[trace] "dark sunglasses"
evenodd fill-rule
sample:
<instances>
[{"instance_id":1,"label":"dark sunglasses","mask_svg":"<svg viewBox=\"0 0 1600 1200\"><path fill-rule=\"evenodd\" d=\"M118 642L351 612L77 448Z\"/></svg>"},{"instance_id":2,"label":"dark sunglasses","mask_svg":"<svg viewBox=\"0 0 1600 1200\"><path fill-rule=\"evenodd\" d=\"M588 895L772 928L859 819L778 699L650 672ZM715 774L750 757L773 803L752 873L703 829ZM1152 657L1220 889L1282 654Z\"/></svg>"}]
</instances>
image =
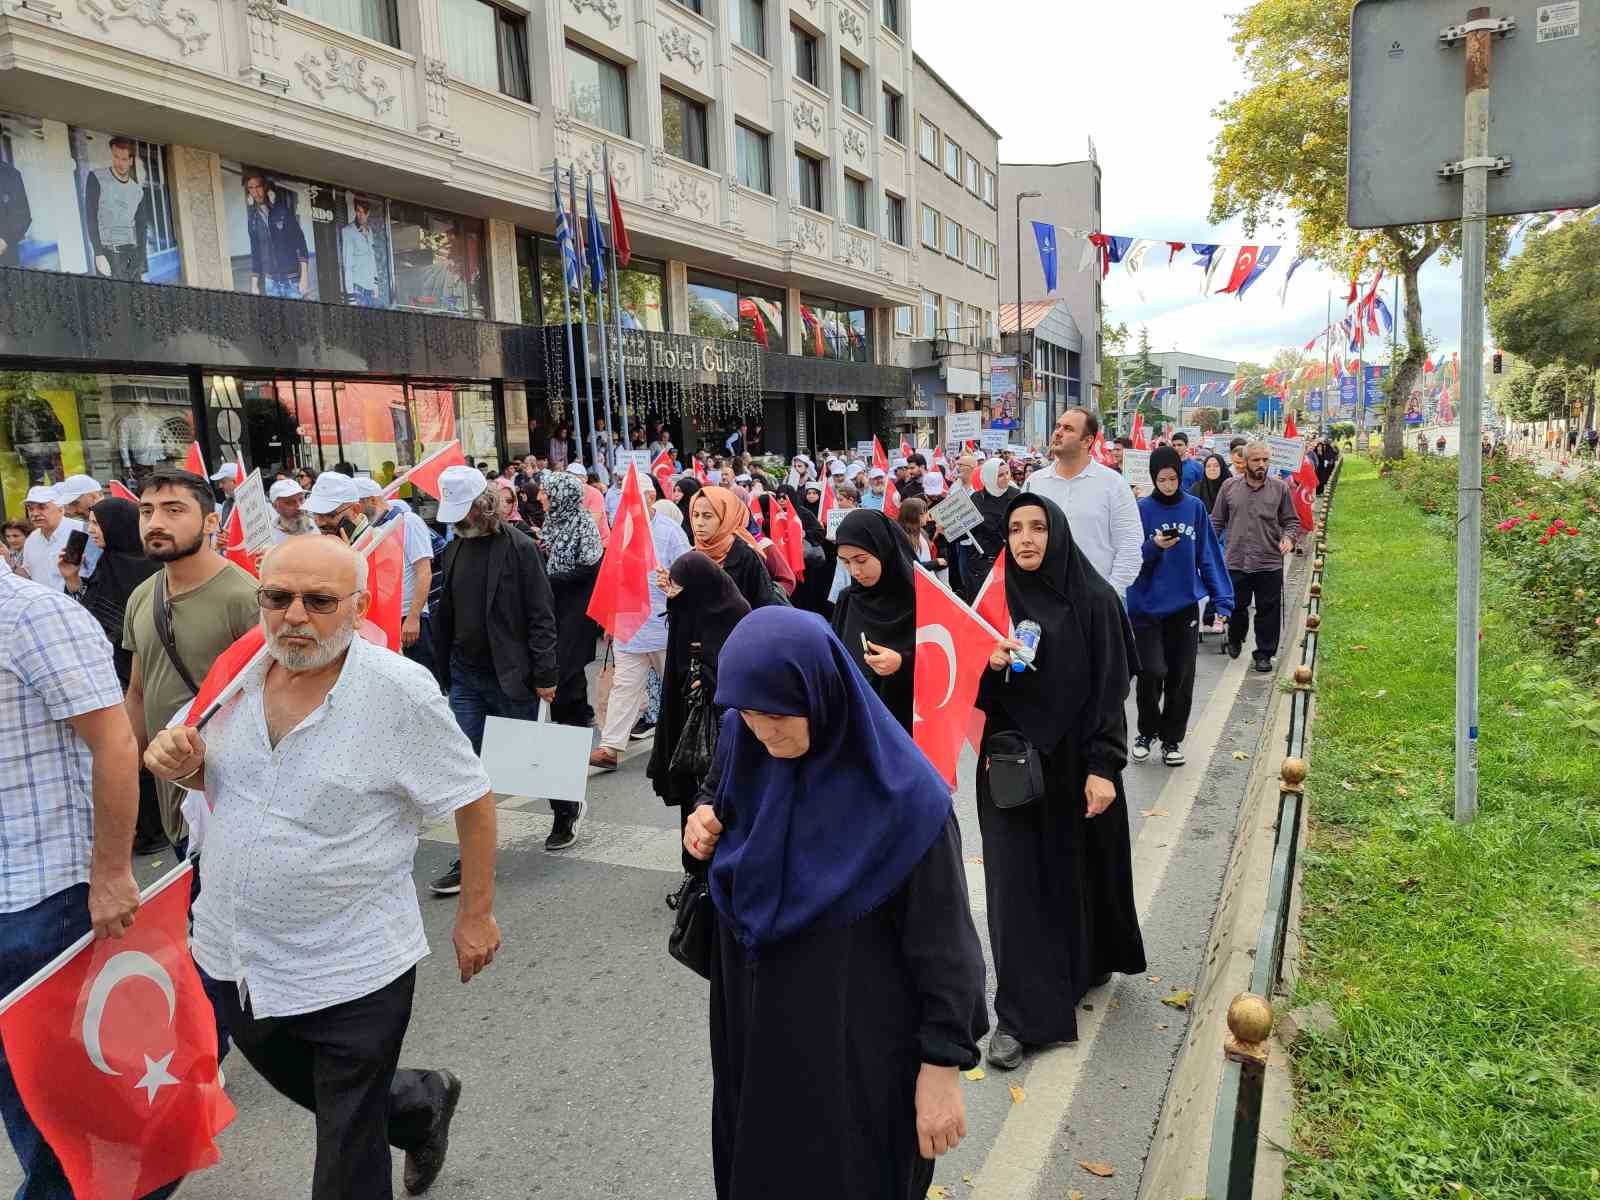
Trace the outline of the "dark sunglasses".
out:
<instances>
[{"instance_id":1,"label":"dark sunglasses","mask_svg":"<svg viewBox=\"0 0 1600 1200\"><path fill-rule=\"evenodd\" d=\"M298 593L291 590L261 587L257 589L256 596L259 609L273 611L287 610L298 595L304 607L309 613L325 615L335 612L341 603L357 593L340 596L317 593Z\"/></svg>"}]
</instances>

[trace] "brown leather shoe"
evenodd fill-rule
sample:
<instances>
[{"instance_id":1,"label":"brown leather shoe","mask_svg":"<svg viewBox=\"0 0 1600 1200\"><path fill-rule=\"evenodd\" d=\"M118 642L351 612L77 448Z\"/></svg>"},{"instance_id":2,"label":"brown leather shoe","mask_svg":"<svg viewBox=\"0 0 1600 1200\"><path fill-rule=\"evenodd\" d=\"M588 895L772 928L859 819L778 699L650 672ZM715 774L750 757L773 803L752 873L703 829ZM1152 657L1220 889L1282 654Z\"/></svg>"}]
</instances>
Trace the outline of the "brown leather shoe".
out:
<instances>
[{"instance_id":1,"label":"brown leather shoe","mask_svg":"<svg viewBox=\"0 0 1600 1200\"><path fill-rule=\"evenodd\" d=\"M589 764L605 771L614 771L618 768L619 762L617 754L608 748L601 746L594 750L589 757Z\"/></svg>"}]
</instances>

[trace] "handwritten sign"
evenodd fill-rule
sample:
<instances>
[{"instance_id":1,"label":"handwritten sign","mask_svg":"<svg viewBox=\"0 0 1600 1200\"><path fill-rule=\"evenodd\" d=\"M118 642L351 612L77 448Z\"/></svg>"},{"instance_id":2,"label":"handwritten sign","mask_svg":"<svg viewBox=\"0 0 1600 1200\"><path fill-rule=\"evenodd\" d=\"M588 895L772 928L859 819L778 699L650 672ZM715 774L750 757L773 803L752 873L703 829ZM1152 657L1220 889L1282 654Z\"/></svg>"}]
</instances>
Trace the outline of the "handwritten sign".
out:
<instances>
[{"instance_id":1,"label":"handwritten sign","mask_svg":"<svg viewBox=\"0 0 1600 1200\"><path fill-rule=\"evenodd\" d=\"M273 513L268 503L263 486L260 468L252 471L235 490L234 504L240 518L244 549L251 551L263 550L271 546L273 539Z\"/></svg>"},{"instance_id":2,"label":"handwritten sign","mask_svg":"<svg viewBox=\"0 0 1600 1200\"><path fill-rule=\"evenodd\" d=\"M1304 448L1301 439L1271 436L1266 439L1270 452L1269 470L1273 473L1282 472L1291 473L1298 469L1304 456Z\"/></svg>"},{"instance_id":3,"label":"handwritten sign","mask_svg":"<svg viewBox=\"0 0 1600 1200\"><path fill-rule=\"evenodd\" d=\"M982 414L977 411L948 414L946 421L946 443L953 453L959 453L964 442L980 440L982 429Z\"/></svg>"},{"instance_id":4,"label":"handwritten sign","mask_svg":"<svg viewBox=\"0 0 1600 1200\"><path fill-rule=\"evenodd\" d=\"M836 506L830 510L826 530L826 538L831 541L836 541L838 530L844 519L853 510Z\"/></svg>"},{"instance_id":5,"label":"handwritten sign","mask_svg":"<svg viewBox=\"0 0 1600 1200\"><path fill-rule=\"evenodd\" d=\"M618 471L625 471L629 465L636 465L642 474L648 476L653 457L648 450L623 450L616 453Z\"/></svg>"},{"instance_id":6,"label":"handwritten sign","mask_svg":"<svg viewBox=\"0 0 1600 1200\"><path fill-rule=\"evenodd\" d=\"M987 451L999 450L1006 446L1009 440L1009 430L986 428L980 431L979 440L981 448Z\"/></svg>"},{"instance_id":7,"label":"handwritten sign","mask_svg":"<svg viewBox=\"0 0 1600 1200\"><path fill-rule=\"evenodd\" d=\"M939 524L946 538L951 541L955 541L983 523L983 518L969 494L964 491L951 494L931 509L930 514Z\"/></svg>"}]
</instances>

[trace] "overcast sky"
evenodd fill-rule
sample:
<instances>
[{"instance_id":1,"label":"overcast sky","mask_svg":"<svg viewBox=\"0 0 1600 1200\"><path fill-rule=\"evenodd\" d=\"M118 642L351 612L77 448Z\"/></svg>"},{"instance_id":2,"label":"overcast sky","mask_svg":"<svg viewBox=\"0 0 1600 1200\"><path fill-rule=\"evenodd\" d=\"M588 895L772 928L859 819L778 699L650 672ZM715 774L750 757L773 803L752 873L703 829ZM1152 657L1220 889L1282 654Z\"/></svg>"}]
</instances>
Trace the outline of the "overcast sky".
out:
<instances>
[{"instance_id":1,"label":"overcast sky","mask_svg":"<svg viewBox=\"0 0 1600 1200\"><path fill-rule=\"evenodd\" d=\"M1005 162L1055 162L1083 159L1092 136L1103 173L1103 232L1125 236L1235 244L1245 240L1238 225L1212 226L1206 219L1212 187L1208 157L1219 128L1211 110L1244 87L1244 74L1231 46L1229 13L1242 9L1246 0L1136 0L1120 4L1026 0L913 0L913 39L916 51L1001 134L1000 157ZM1153 348L1265 362L1279 348L1300 348L1324 327L1329 291L1334 292L1334 316L1341 317L1347 284L1307 263L1295 274L1284 306L1278 290L1296 252L1289 243L1244 298L1200 296L1200 270L1187 252L1168 270L1164 246L1152 249L1135 287L1121 266L1113 266L1103 292L1110 319L1149 328ZM1459 343L1459 271L1429 264L1421 287L1426 331L1447 353ZM1076 265L1076 243L1062 243L1063 268ZM1229 256L1214 287L1221 287L1233 259ZM1392 307L1393 295L1386 281L1382 292Z\"/></svg>"}]
</instances>

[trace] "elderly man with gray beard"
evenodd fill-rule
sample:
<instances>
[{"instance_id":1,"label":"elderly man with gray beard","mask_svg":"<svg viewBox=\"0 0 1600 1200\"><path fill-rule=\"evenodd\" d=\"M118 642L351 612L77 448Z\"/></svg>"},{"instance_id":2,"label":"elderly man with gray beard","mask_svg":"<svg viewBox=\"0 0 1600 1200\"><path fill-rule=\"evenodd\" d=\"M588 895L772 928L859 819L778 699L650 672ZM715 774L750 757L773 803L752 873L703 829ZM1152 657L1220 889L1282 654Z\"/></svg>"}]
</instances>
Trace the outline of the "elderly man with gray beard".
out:
<instances>
[{"instance_id":1,"label":"elderly man with gray beard","mask_svg":"<svg viewBox=\"0 0 1600 1200\"><path fill-rule=\"evenodd\" d=\"M154 738L145 761L157 776L204 793L212 809L205 850L206 884L193 908L195 960L220 984L221 1002L237 1047L270 1084L317 1117L312 1200L391 1200L390 1145L405 1151L404 1186L413 1195L430 1187L442 1168L461 1083L450 1071L396 1070L412 1004L417 963L428 954L412 873L420 828L453 815L462 858L462 889L452 937L463 984L490 964L501 943L493 909L496 820L490 783L425 668L354 635L370 607L366 560L334 538L292 538L269 551L262 563L258 600L268 655L245 670L239 688L201 732L181 725ZM374 727L371 712L389 714Z\"/></svg>"}]
</instances>

